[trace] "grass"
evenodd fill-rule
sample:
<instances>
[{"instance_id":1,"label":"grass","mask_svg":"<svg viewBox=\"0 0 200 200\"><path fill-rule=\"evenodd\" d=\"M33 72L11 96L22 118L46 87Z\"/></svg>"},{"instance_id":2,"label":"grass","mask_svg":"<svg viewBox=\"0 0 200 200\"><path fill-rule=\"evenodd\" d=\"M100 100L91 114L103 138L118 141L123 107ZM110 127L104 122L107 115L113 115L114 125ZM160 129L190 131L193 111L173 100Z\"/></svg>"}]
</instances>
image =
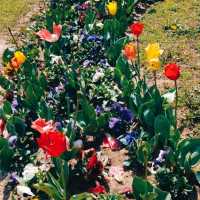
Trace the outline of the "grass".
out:
<instances>
[{"instance_id":1,"label":"grass","mask_svg":"<svg viewBox=\"0 0 200 200\"><path fill-rule=\"evenodd\" d=\"M193 68L197 68L195 63L197 54L199 50L200 46L197 41L197 39L200 39L200 9L199 11L200 1L198 0L165 0L165 1L158 3L149 9L145 15L143 21L147 30L144 34L142 38L144 45L150 42L159 42L165 51L164 58L167 61L175 61Z\"/></svg>"},{"instance_id":2,"label":"grass","mask_svg":"<svg viewBox=\"0 0 200 200\"><path fill-rule=\"evenodd\" d=\"M194 87L200 82L200 18L200 9L199 11L200 4L200 0L166 0L157 3L148 9L142 20L145 25L146 30L143 35L141 39L143 48L147 46L148 43L152 43L156 42L160 43L162 49L164 49L163 60L164 63L175 62L182 66L182 73L181 77L179 81L179 88L180 99L179 103L180 107L186 107L186 94L188 91L192 92ZM192 111L190 108L190 115ZM161 80L163 84L163 80Z\"/></svg>"},{"instance_id":3,"label":"grass","mask_svg":"<svg viewBox=\"0 0 200 200\"><path fill-rule=\"evenodd\" d=\"M20 17L27 13L30 9L32 5L37 1L33 0L35 1L29 0L0 0L0 32L4 32L8 26L12 27L13 26L16 24Z\"/></svg>"}]
</instances>

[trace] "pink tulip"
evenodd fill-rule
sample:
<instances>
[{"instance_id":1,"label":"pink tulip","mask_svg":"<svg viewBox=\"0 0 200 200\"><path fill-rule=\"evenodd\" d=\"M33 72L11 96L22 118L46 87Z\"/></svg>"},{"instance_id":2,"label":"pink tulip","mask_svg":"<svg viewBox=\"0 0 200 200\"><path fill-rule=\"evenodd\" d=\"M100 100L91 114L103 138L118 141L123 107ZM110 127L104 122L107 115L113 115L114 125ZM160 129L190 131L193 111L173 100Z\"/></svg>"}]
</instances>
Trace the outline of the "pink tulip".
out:
<instances>
[{"instance_id":1,"label":"pink tulip","mask_svg":"<svg viewBox=\"0 0 200 200\"><path fill-rule=\"evenodd\" d=\"M62 25L58 25L54 24L53 27L53 33L50 33L47 29L43 29L37 32L36 35L40 37L40 39L44 40L51 43L53 42L57 42L59 39L61 35L62 27Z\"/></svg>"}]
</instances>

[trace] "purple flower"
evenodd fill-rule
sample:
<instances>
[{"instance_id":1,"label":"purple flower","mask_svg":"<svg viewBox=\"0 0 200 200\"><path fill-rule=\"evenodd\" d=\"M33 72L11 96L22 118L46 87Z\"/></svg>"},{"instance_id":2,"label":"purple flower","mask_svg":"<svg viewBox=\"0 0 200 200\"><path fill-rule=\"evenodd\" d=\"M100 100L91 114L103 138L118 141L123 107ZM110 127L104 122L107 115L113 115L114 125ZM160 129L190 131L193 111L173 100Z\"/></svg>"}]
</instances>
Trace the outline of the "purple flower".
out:
<instances>
[{"instance_id":1,"label":"purple flower","mask_svg":"<svg viewBox=\"0 0 200 200\"><path fill-rule=\"evenodd\" d=\"M99 115L103 112L103 108L102 107L97 105L95 110L97 115Z\"/></svg>"},{"instance_id":2,"label":"purple flower","mask_svg":"<svg viewBox=\"0 0 200 200\"><path fill-rule=\"evenodd\" d=\"M119 113L122 109L122 105L120 103L116 102L115 101L112 105L112 110Z\"/></svg>"},{"instance_id":3,"label":"purple flower","mask_svg":"<svg viewBox=\"0 0 200 200\"><path fill-rule=\"evenodd\" d=\"M111 117L113 118L110 118L109 124L109 128L112 129L116 127L121 121L121 119L115 117Z\"/></svg>"},{"instance_id":4,"label":"purple flower","mask_svg":"<svg viewBox=\"0 0 200 200\"><path fill-rule=\"evenodd\" d=\"M63 91L64 91L64 85L60 84L56 87L55 86L55 91L58 95L59 94Z\"/></svg>"},{"instance_id":5,"label":"purple flower","mask_svg":"<svg viewBox=\"0 0 200 200\"><path fill-rule=\"evenodd\" d=\"M101 37L97 35L90 35L85 39L89 42L101 42L102 41L102 37Z\"/></svg>"},{"instance_id":6,"label":"purple flower","mask_svg":"<svg viewBox=\"0 0 200 200\"><path fill-rule=\"evenodd\" d=\"M15 109L17 108L19 104L16 98L14 98L11 105L12 111L14 112L18 111Z\"/></svg>"},{"instance_id":7,"label":"purple flower","mask_svg":"<svg viewBox=\"0 0 200 200\"><path fill-rule=\"evenodd\" d=\"M18 180L17 172L13 172L10 174L10 178L9 182L13 184L17 184Z\"/></svg>"},{"instance_id":8,"label":"purple flower","mask_svg":"<svg viewBox=\"0 0 200 200\"><path fill-rule=\"evenodd\" d=\"M88 67L92 62L89 60L85 60L83 63L83 67Z\"/></svg>"},{"instance_id":9,"label":"purple flower","mask_svg":"<svg viewBox=\"0 0 200 200\"><path fill-rule=\"evenodd\" d=\"M11 136L10 138L9 136L8 142L10 146L10 147L15 148L16 146L17 140L17 136Z\"/></svg>"},{"instance_id":10,"label":"purple flower","mask_svg":"<svg viewBox=\"0 0 200 200\"><path fill-rule=\"evenodd\" d=\"M122 108L124 109L121 109L120 114L121 119L128 122L131 122L134 118L132 111L126 108Z\"/></svg>"},{"instance_id":11,"label":"purple flower","mask_svg":"<svg viewBox=\"0 0 200 200\"><path fill-rule=\"evenodd\" d=\"M160 150L158 157L155 159L154 164L156 165L160 165L164 162L165 162L166 157L169 153L169 149L165 150Z\"/></svg>"},{"instance_id":12,"label":"purple flower","mask_svg":"<svg viewBox=\"0 0 200 200\"><path fill-rule=\"evenodd\" d=\"M107 59L102 59L99 61L99 65L103 66L104 67L109 67L110 66Z\"/></svg>"}]
</instances>

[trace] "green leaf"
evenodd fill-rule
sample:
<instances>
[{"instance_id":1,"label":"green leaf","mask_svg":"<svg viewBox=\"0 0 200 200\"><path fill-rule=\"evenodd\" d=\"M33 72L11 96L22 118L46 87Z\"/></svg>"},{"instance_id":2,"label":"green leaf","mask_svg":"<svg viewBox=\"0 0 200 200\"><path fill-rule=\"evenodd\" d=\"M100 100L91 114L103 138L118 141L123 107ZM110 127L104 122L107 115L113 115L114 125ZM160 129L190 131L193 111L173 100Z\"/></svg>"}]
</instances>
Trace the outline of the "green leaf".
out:
<instances>
[{"instance_id":1,"label":"green leaf","mask_svg":"<svg viewBox=\"0 0 200 200\"><path fill-rule=\"evenodd\" d=\"M156 187L151 184L145 180L141 178L136 176L133 181L133 189L136 199L137 200L167 200L171 200L171 195L168 193L164 191L163 191Z\"/></svg>"},{"instance_id":2,"label":"green leaf","mask_svg":"<svg viewBox=\"0 0 200 200\"><path fill-rule=\"evenodd\" d=\"M122 38L121 38L115 42L114 43L107 51L107 54L109 58L109 60L113 61L111 62L115 64L115 63L117 59L120 55L123 47L127 42L128 41L128 37L124 37Z\"/></svg>"},{"instance_id":3,"label":"green leaf","mask_svg":"<svg viewBox=\"0 0 200 200\"><path fill-rule=\"evenodd\" d=\"M0 76L0 85L3 89L8 90L12 90L13 88L13 84L7 79L3 76Z\"/></svg>"},{"instance_id":4,"label":"green leaf","mask_svg":"<svg viewBox=\"0 0 200 200\"><path fill-rule=\"evenodd\" d=\"M13 114L12 113L12 109L11 104L9 101L5 101L3 106L3 110L4 114L9 115Z\"/></svg>"},{"instance_id":5,"label":"green leaf","mask_svg":"<svg viewBox=\"0 0 200 200\"><path fill-rule=\"evenodd\" d=\"M154 128L155 134L159 135L160 137L160 141L164 143L168 138L170 133L170 123L168 119L163 115L160 115L156 116L154 123Z\"/></svg>"},{"instance_id":6,"label":"green leaf","mask_svg":"<svg viewBox=\"0 0 200 200\"><path fill-rule=\"evenodd\" d=\"M81 193L83 194L74 195L69 199L72 200L94 200L95 196L91 195L93 194L85 193Z\"/></svg>"},{"instance_id":7,"label":"green leaf","mask_svg":"<svg viewBox=\"0 0 200 200\"><path fill-rule=\"evenodd\" d=\"M33 187L39 190L44 192L45 193L51 198L54 200L63 200L63 197L59 193L56 188L56 187L48 183L41 183L37 184L34 184Z\"/></svg>"},{"instance_id":8,"label":"green leaf","mask_svg":"<svg viewBox=\"0 0 200 200\"><path fill-rule=\"evenodd\" d=\"M14 153L12 149L10 148L7 140L1 137L0 138L0 170L7 172L11 169L10 168L11 162L13 162L12 158Z\"/></svg>"},{"instance_id":9,"label":"green leaf","mask_svg":"<svg viewBox=\"0 0 200 200\"><path fill-rule=\"evenodd\" d=\"M7 48L4 52L2 57L3 61L5 64L9 62L10 62L10 61L13 57L16 50L16 48Z\"/></svg>"},{"instance_id":10,"label":"green leaf","mask_svg":"<svg viewBox=\"0 0 200 200\"><path fill-rule=\"evenodd\" d=\"M177 151L177 156L178 162L180 165L180 166L185 168L185 170L190 172L192 167L200 163L200 138L188 138L183 140L178 144Z\"/></svg>"}]
</instances>

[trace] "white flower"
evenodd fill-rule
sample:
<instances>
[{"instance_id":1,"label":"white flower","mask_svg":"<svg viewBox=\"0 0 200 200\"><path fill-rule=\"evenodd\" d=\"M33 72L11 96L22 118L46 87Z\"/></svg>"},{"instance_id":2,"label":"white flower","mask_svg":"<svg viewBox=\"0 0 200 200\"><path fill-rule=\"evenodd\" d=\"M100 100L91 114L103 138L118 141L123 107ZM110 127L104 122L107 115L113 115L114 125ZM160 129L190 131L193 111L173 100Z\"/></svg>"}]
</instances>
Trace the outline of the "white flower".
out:
<instances>
[{"instance_id":1,"label":"white flower","mask_svg":"<svg viewBox=\"0 0 200 200\"><path fill-rule=\"evenodd\" d=\"M93 77L92 81L95 82L99 81L100 79L104 77L104 74L102 70L98 70Z\"/></svg>"},{"instance_id":2,"label":"white flower","mask_svg":"<svg viewBox=\"0 0 200 200\"><path fill-rule=\"evenodd\" d=\"M97 27L101 29L103 29L104 24L102 22L98 22L97 24L96 22L96 27Z\"/></svg>"},{"instance_id":3,"label":"white flower","mask_svg":"<svg viewBox=\"0 0 200 200\"><path fill-rule=\"evenodd\" d=\"M74 141L73 145L75 147L73 148L80 149L83 147L83 141L81 139Z\"/></svg>"},{"instance_id":4,"label":"white flower","mask_svg":"<svg viewBox=\"0 0 200 200\"><path fill-rule=\"evenodd\" d=\"M74 34L73 37L73 41L76 43L78 43L79 39L79 36L76 34Z\"/></svg>"},{"instance_id":5,"label":"white flower","mask_svg":"<svg viewBox=\"0 0 200 200\"><path fill-rule=\"evenodd\" d=\"M175 89L174 91L171 91L161 96L165 98L163 99L166 99L169 104L173 103L175 99L176 93Z\"/></svg>"},{"instance_id":6,"label":"white flower","mask_svg":"<svg viewBox=\"0 0 200 200\"><path fill-rule=\"evenodd\" d=\"M19 185L15 188L17 189L17 194L22 197L23 197L23 194L26 194L30 196L34 196L34 195L29 187L23 185Z\"/></svg>"},{"instance_id":7,"label":"white flower","mask_svg":"<svg viewBox=\"0 0 200 200\"><path fill-rule=\"evenodd\" d=\"M61 56L53 55L55 54L50 54L51 59L50 63L53 64L63 64L63 61Z\"/></svg>"},{"instance_id":8,"label":"white flower","mask_svg":"<svg viewBox=\"0 0 200 200\"><path fill-rule=\"evenodd\" d=\"M23 175L23 179L26 183L27 182L34 178L34 177L38 172L38 170L39 172L38 167L34 166L34 165L30 163L26 165L22 174Z\"/></svg>"}]
</instances>

